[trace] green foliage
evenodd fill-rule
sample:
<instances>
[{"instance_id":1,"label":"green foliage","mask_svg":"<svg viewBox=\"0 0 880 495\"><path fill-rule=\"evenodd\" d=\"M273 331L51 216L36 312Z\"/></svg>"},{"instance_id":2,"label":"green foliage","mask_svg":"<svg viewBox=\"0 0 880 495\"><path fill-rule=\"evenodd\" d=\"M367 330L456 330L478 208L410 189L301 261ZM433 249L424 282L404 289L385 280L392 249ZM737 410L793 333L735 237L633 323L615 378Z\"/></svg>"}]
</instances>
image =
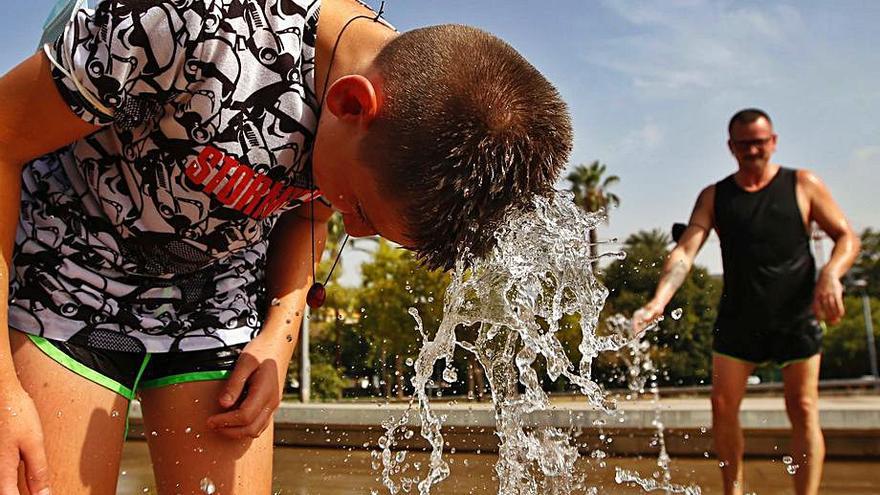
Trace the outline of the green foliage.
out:
<instances>
[{"instance_id":1,"label":"green foliage","mask_svg":"<svg viewBox=\"0 0 880 495\"><path fill-rule=\"evenodd\" d=\"M589 166L581 164L576 166L574 170L566 177L570 184L570 189L574 196L574 202L587 212L596 212L600 210L606 210L610 206L618 206L621 199L615 194L610 192L609 188L621 179L615 175L606 176L606 166L595 159ZM597 260L597 235L595 230L591 230L589 234L590 244L590 252L593 259ZM594 269L597 265L597 261L593 261L592 265Z\"/></svg>"},{"instance_id":2,"label":"green foliage","mask_svg":"<svg viewBox=\"0 0 880 495\"><path fill-rule=\"evenodd\" d=\"M615 194L610 192L609 188L621 179L615 175L605 176L606 170L606 165L602 164L597 160L592 162L589 166L581 164L576 166L574 170L566 177L571 185L570 189L574 194L575 203L591 213L607 207L620 205L620 198Z\"/></svg>"},{"instance_id":3,"label":"green foliage","mask_svg":"<svg viewBox=\"0 0 880 495\"><path fill-rule=\"evenodd\" d=\"M661 384L682 385L708 383L711 371L711 355L712 333L721 286L719 281L710 276L704 267L695 266L666 309L666 317L657 330L648 336L652 343L651 351L654 362L663 372L659 378ZM657 230L639 232L627 238L624 248L628 258L611 263L605 271L603 281L610 292L602 318L617 313L629 316L651 298L662 271L663 263L668 254L669 236ZM612 380L622 385L620 363L617 357L611 354L600 357L596 372L605 380ZM683 312L679 321L670 317L671 310L681 308Z\"/></svg>"},{"instance_id":4,"label":"green foliage","mask_svg":"<svg viewBox=\"0 0 880 495\"><path fill-rule=\"evenodd\" d=\"M343 375L342 371L328 363L318 362L311 365L311 390L313 395L317 398L323 400L336 400L341 399L343 390L346 386L347 382Z\"/></svg>"},{"instance_id":5,"label":"green foliage","mask_svg":"<svg viewBox=\"0 0 880 495\"><path fill-rule=\"evenodd\" d=\"M870 374L870 365L868 360L866 330L863 309L862 298L858 296L846 296L845 301L846 312L842 321L835 325L828 327L824 337L821 377L825 379L836 378L852 378ZM880 298L869 298L874 330L875 346L880 356Z\"/></svg>"},{"instance_id":6,"label":"green foliage","mask_svg":"<svg viewBox=\"0 0 880 495\"><path fill-rule=\"evenodd\" d=\"M372 260L361 266L363 285L360 296L363 312L360 322L360 328L375 347L380 348L388 355L415 356L420 348L420 337L415 328L415 321L408 311L412 307L417 309L427 330L437 329L442 315L442 298L448 283L448 275L439 271L429 271L421 266L410 251L394 247L381 239Z\"/></svg>"},{"instance_id":7,"label":"green foliage","mask_svg":"<svg viewBox=\"0 0 880 495\"><path fill-rule=\"evenodd\" d=\"M415 357L421 346L421 338L413 318L408 312L409 308L416 308L423 322L425 331L430 332L438 328L442 314L443 295L450 277L442 271L430 271L421 266L410 251L394 247L384 240L380 240L372 260L361 266L363 284L359 296L362 312L358 327L369 343L372 361L383 370L392 362L400 384L400 377L403 372L402 364L407 357ZM386 372L385 382L392 380Z\"/></svg>"},{"instance_id":8,"label":"green foliage","mask_svg":"<svg viewBox=\"0 0 880 495\"><path fill-rule=\"evenodd\" d=\"M861 235L861 251L850 273L851 277L855 279L864 279L867 283L867 290L870 296L876 298L880 298L880 231L875 231L869 228L863 231Z\"/></svg>"}]
</instances>

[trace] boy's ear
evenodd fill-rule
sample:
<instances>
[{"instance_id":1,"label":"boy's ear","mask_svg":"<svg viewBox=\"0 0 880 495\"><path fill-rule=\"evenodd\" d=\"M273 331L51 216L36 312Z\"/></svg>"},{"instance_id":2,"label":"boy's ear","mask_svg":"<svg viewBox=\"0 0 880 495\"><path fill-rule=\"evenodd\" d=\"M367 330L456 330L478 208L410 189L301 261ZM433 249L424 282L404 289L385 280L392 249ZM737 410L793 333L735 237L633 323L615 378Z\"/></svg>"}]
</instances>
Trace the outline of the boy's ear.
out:
<instances>
[{"instance_id":1,"label":"boy's ear","mask_svg":"<svg viewBox=\"0 0 880 495\"><path fill-rule=\"evenodd\" d=\"M359 120L361 124L368 124L378 115L379 103L376 90L370 80L360 75L347 75L335 81L327 91L327 108L338 120L355 122Z\"/></svg>"}]
</instances>

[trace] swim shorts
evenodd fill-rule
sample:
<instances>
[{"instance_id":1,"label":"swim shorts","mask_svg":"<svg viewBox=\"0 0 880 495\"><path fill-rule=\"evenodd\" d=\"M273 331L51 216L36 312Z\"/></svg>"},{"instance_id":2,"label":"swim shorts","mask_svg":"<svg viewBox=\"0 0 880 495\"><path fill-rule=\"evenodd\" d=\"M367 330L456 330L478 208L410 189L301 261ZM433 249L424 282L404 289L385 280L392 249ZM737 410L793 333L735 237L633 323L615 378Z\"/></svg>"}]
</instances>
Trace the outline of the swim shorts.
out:
<instances>
[{"instance_id":1,"label":"swim shorts","mask_svg":"<svg viewBox=\"0 0 880 495\"><path fill-rule=\"evenodd\" d=\"M34 335L28 335L31 341L48 356L69 370L130 400L134 399L138 390L198 381L223 380L232 371L245 344L241 344L205 350L164 353L126 352L102 349L81 340L75 336L67 341L50 340Z\"/></svg>"},{"instance_id":2,"label":"swim shorts","mask_svg":"<svg viewBox=\"0 0 880 495\"><path fill-rule=\"evenodd\" d=\"M754 364L773 362L782 367L796 362L805 360L821 352L824 325L812 318L790 326L773 328L745 328L717 323L714 332L713 351L718 354Z\"/></svg>"}]
</instances>

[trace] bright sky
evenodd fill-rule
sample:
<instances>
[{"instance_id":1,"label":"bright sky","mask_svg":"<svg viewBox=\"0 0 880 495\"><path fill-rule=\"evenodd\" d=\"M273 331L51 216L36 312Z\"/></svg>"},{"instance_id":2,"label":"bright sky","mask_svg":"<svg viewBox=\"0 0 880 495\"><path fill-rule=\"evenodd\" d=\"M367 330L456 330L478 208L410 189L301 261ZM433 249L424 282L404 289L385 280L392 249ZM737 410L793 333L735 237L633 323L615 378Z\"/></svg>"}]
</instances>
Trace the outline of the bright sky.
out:
<instances>
[{"instance_id":1,"label":"bright sky","mask_svg":"<svg viewBox=\"0 0 880 495\"><path fill-rule=\"evenodd\" d=\"M599 159L622 180L614 189L623 201L599 236L621 238L640 229L667 228L675 221L686 221L700 188L735 171L735 163L726 150L726 124L731 114L742 107L757 106L769 112L780 137L776 161L786 166L811 168L826 182L856 229L880 228L880 201L876 200L880 154L880 2L872 0L804 1L754 1L710 0L604 1L558 0L543 2L512 0L388 0L385 16L401 30L438 23L464 23L484 28L506 40L549 77L569 104L576 128L572 165ZM44 19L54 2L50 0L7 1L0 23L4 46L0 54L0 71L4 72L33 51ZM713 272L721 272L717 242L709 242L698 260ZM345 283L356 282L357 254L346 260Z\"/></svg>"}]
</instances>

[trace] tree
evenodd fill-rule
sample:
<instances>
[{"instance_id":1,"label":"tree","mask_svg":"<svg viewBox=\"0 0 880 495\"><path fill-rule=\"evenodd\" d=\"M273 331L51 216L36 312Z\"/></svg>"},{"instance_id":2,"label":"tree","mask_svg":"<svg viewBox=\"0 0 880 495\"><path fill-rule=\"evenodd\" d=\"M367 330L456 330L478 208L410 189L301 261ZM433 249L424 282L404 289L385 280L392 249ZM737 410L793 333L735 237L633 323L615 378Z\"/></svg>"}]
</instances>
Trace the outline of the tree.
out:
<instances>
[{"instance_id":1,"label":"tree","mask_svg":"<svg viewBox=\"0 0 880 495\"><path fill-rule=\"evenodd\" d=\"M866 281L867 285L866 289L871 297L880 298L880 231L875 231L869 228L863 231L861 235L861 250L857 259L850 273L851 279L862 279Z\"/></svg>"},{"instance_id":2,"label":"tree","mask_svg":"<svg viewBox=\"0 0 880 495\"><path fill-rule=\"evenodd\" d=\"M574 194L575 203L588 212L597 212L601 210L606 210L610 206L617 206L620 202L619 196L607 190L621 179L615 175L605 176L607 166L596 160L588 166L581 164L576 166L573 172L568 175L567 179L571 184L571 190ZM597 248L597 235L595 230L590 230L591 255L594 260L598 259ZM593 261L594 269L597 261Z\"/></svg>"},{"instance_id":3,"label":"tree","mask_svg":"<svg viewBox=\"0 0 880 495\"><path fill-rule=\"evenodd\" d=\"M864 319L862 300L861 296L846 296L845 301L845 314L842 320L836 325L828 326L823 339L823 353L821 367L821 379L848 378L854 378L869 375L871 371L867 350L866 327ZM870 298L870 303L873 321L875 345L880 356L880 299Z\"/></svg>"},{"instance_id":4,"label":"tree","mask_svg":"<svg viewBox=\"0 0 880 495\"><path fill-rule=\"evenodd\" d=\"M410 251L394 247L381 238L371 260L361 266L363 283L359 296L362 312L358 326L372 348L372 358L383 371L386 397L392 394L392 382L396 383L396 394L401 397L404 393L404 362L407 357L415 357L421 347L421 338L415 328L415 321L408 311L412 307L417 309L423 322L425 331L429 332L438 328L442 313L443 296L450 277L442 271L430 271L421 265ZM391 379L389 364L394 368L395 380Z\"/></svg>"}]
</instances>

